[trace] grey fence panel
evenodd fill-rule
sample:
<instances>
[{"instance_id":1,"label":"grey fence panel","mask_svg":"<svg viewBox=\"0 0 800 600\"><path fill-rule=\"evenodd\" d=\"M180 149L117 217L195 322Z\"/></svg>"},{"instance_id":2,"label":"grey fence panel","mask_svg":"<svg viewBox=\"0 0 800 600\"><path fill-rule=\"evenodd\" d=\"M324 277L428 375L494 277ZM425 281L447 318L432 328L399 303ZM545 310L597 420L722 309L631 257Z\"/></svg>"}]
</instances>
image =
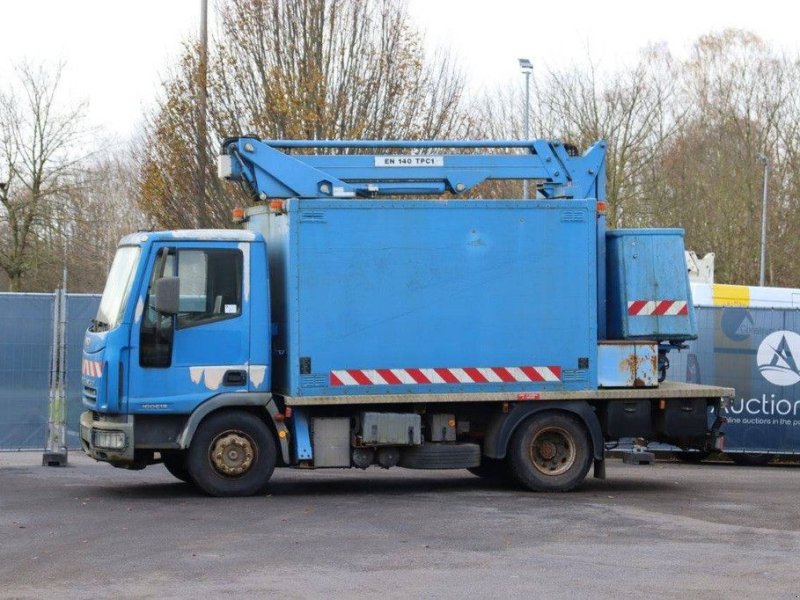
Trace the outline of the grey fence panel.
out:
<instances>
[{"instance_id":1,"label":"grey fence panel","mask_svg":"<svg viewBox=\"0 0 800 600\"><path fill-rule=\"evenodd\" d=\"M53 315L53 294L28 294L0 293L0 450L43 449L47 435L50 356L52 351ZM67 334L67 413L68 445L72 448L79 447L77 419L81 411L81 358L84 333L99 304L99 295L68 295L67 304L68 329Z\"/></svg>"},{"instance_id":2,"label":"grey fence panel","mask_svg":"<svg viewBox=\"0 0 800 600\"><path fill-rule=\"evenodd\" d=\"M52 343L52 326L53 296L49 294L0 294L0 449L44 448L48 415L48 400L49 362Z\"/></svg>"}]
</instances>

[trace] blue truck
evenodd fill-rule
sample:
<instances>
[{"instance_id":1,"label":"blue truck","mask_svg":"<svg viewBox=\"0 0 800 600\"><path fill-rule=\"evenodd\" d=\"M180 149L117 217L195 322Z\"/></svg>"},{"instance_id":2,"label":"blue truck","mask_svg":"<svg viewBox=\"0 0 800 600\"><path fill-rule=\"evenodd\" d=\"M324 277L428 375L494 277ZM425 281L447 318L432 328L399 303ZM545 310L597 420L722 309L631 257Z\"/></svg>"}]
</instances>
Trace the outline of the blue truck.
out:
<instances>
[{"instance_id":1,"label":"blue truck","mask_svg":"<svg viewBox=\"0 0 800 600\"><path fill-rule=\"evenodd\" d=\"M668 351L696 337L696 324L683 257L683 231L673 229L607 230L605 212L605 144L600 141L583 153L555 141L264 141L248 135L223 141L219 175L251 192L254 204L238 214L242 230L188 230L134 233L121 240L96 317L86 333L83 356L83 413L79 422L82 447L92 458L131 470L162 462L173 475L215 496L249 495L264 492L275 467L467 469L482 477L511 477L533 491L568 491L580 483L593 465L595 477L605 477L604 445L621 437L636 436L702 450L720 447L722 419L707 424L706 413L734 394L731 388L665 381ZM535 181L535 200L459 198L486 181L504 179Z\"/></svg>"}]
</instances>

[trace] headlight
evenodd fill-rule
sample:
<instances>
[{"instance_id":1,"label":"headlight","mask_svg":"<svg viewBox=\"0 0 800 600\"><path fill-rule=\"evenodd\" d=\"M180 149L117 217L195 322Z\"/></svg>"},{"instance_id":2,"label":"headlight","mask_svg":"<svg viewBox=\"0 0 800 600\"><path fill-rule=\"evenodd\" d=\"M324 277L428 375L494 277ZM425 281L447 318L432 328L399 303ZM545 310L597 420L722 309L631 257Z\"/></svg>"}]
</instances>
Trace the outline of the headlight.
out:
<instances>
[{"instance_id":1,"label":"headlight","mask_svg":"<svg viewBox=\"0 0 800 600\"><path fill-rule=\"evenodd\" d=\"M116 450L123 450L126 446L126 437L124 432L118 431L94 430L93 433L93 446L97 448Z\"/></svg>"}]
</instances>

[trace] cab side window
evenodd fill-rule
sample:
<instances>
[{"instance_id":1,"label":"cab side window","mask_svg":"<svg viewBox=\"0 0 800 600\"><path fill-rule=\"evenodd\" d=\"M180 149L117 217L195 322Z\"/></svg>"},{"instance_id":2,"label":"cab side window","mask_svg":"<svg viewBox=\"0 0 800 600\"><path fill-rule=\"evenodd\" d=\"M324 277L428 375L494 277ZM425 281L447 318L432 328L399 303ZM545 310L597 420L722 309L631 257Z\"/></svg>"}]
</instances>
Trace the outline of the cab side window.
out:
<instances>
[{"instance_id":1,"label":"cab side window","mask_svg":"<svg viewBox=\"0 0 800 600\"><path fill-rule=\"evenodd\" d=\"M167 367L171 365L172 346L175 329L183 329L240 316L242 312L243 252L233 249L189 249L161 248L155 260L141 323L139 360L142 367ZM155 310L155 283L160 277L179 277L179 310L176 316L159 314Z\"/></svg>"},{"instance_id":2,"label":"cab side window","mask_svg":"<svg viewBox=\"0 0 800 600\"><path fill-rule=\"evenodd\" d=\"M239 316L242 309L242 292L243 258L241 251L224 249L188 249L177 251L177 274L180 280L180 298L177 325L179 329Z\"/></svg>"}]
</instances>

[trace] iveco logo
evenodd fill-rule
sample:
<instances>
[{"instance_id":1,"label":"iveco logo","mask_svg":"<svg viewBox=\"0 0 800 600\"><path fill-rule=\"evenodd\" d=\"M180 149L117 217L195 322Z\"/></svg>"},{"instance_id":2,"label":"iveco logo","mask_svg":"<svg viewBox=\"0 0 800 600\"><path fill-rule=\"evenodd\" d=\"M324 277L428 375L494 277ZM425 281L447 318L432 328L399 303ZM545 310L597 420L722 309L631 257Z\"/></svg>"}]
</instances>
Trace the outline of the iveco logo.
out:
<instances>
[{"instance_id":1,"label":"iveco logo","mask_svg":"<svg viewBox=\"0 0 800 600\"><path fill-rule=\"evenodd\" d=\"M759 347L757 354L757 365L764 378L775 385L786 386L794 385L800 381L800 374L795 357L800 358L800 335L791 331L776 331L765 337Z\"/></svg>"}]
</instances>

